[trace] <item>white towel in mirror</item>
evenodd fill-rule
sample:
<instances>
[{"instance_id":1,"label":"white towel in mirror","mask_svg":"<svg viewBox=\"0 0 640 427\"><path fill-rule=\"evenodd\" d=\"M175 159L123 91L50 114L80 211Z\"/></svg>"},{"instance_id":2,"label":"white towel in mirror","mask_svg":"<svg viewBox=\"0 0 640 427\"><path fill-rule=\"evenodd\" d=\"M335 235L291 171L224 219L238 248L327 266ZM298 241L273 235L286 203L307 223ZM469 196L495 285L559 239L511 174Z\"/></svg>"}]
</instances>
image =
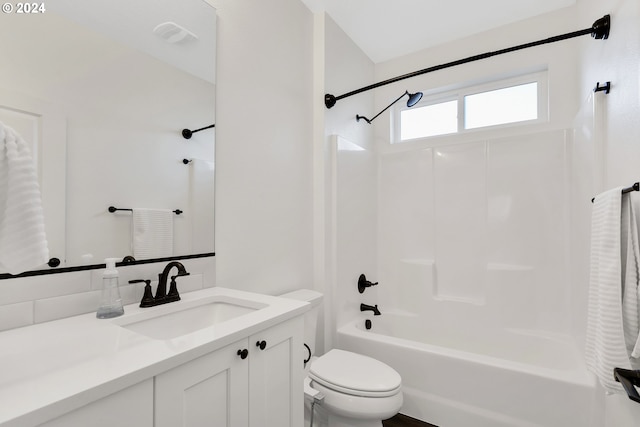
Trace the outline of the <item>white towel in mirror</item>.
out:
<instances>
[{"instance_id":1,"label":"white towel in mirror","mask_svg":"<svg viewBox=\"0 0 640 427\"><path fill-rule=\"evenodd\" d=\"M49 254L44 225L44 218L40 190L34 162L27 144L14 130L0 122L0 272L8 272L12 274L17 274L46 264L49 258Z\"/></svg>"},{"instance_id":2,"label":"white towel in mirror","mask_svg":"<svg viewBox=\"0 0 640 427\"><path fill-rule=\"evenodd\" d=\"M173 211L168 209L157 209L133 208L132 212L133 230L132 242L133 256L137 259L159 258L164 257L173 256Z\"/></svg>"}]
</instances>

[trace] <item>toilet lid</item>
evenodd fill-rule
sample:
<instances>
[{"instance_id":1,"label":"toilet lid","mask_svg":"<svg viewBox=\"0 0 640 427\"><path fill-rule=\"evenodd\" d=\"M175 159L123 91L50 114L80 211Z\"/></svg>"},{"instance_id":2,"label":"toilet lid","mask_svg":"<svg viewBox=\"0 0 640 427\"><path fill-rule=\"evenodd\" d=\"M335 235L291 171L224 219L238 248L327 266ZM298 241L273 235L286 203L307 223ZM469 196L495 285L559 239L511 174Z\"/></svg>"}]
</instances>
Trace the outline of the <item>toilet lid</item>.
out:
<instances>
[{"instance_id":1,"label":"toilet lid","mask_svg":"<svg viewBox=\"0 0 640 427\"><path fill-rule=\"evenodd\" d=\"M387 365L375 359L362 355L338 349L333 349L314 361L310 367L309 376L314 380L328 388L345 393L360 396L388 396L396 394L401 384L401 377L396 371Z\"/></svg>"}]
</instances>

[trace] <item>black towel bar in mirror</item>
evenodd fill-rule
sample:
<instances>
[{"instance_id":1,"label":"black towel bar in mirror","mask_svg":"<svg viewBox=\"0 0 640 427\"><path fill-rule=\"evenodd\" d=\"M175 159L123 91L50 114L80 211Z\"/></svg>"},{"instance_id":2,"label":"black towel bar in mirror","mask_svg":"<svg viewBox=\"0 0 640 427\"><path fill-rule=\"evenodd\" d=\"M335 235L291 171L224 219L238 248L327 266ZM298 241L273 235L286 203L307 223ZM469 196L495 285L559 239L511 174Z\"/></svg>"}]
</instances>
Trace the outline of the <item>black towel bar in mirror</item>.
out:
<instances>
[{"instance_id":1,"label":"black towel bar in mirror","mask_svg":"<svg viewBox=\"0 0 640 427\"><path fill-rule=\"evenodd\" d=\"M111 213L113 213L117 211L133 211L133 209L129 208L117 208L113 206L109 206L107 210ZM179 209L174 210L172 211L177 215L179 215L183 213L183 211Z\"/></svg>"}]
</instances>

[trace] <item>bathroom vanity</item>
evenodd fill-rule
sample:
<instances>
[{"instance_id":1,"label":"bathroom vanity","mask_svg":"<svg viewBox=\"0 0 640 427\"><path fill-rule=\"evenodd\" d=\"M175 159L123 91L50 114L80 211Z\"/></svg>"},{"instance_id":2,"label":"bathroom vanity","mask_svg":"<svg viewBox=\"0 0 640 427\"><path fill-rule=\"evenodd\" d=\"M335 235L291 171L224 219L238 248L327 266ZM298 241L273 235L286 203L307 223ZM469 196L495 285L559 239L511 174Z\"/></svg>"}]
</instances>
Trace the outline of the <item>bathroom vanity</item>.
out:
<instances>
[{"instance_id":1,"label":"bathroom vanity","mask_svg":"<svg viewBox=\"0 0 640 427\"><path fill-rule=\"evenodd\" d=\"M125 306L125 316L107 320L96 319L93 313L0 333L0 403L0 426L35 426L58 427L74 425L156 427L208 425L242 427L272 425L296 427L303 424L303 315L309 308L308 303L217 287L184 294L181 301L151 308L140 308L135 305Z\"/></svg>"}]
</instances>

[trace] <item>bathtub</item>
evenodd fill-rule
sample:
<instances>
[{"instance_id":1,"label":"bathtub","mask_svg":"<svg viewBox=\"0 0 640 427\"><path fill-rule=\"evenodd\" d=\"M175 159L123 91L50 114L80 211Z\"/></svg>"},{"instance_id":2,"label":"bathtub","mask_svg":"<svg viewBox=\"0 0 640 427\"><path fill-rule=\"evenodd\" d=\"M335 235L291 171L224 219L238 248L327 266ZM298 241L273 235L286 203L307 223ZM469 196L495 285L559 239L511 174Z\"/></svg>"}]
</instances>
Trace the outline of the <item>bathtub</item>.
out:
<instances>
[{"instance_id":1,"label":"bathtub","mask_svg":"<svg viewBox=\"0 0 640 427\"><path fill-rule=\"evenodd\" d=\"M372 328L366 331L364 319L344 325L337 330L336 347L371 356L388 364L400 373L403 382L404 404L401 413L443 427L565 427L574 426L595 427L603 425L597 405L595 378L586 371L582 355L569 340L525 330L482 331L483 334L445 331L437 322L420 322L416 316L394 313L385 313L372 319Z\"/></svg>"}]
</instances>

